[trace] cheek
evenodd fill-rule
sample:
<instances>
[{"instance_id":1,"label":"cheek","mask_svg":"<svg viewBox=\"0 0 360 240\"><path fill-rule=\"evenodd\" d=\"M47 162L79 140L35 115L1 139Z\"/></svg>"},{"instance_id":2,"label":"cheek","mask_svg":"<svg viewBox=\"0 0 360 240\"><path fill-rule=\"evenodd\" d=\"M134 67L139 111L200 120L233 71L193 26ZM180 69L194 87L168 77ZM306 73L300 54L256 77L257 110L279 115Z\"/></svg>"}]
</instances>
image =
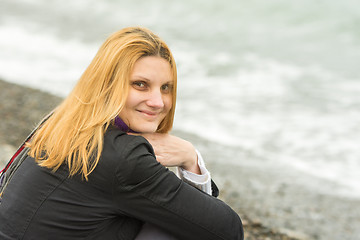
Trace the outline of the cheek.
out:
<instances>
[{"instance_id":1,"label":"cheek","mask_svg":"<svg viewBox=\"0 0 360 240\"><path fill-rule=\"evenodd\" d=\"M163 99L164 103L166 112L170 111L170 110L172 107L172 98L171 96L167 96Z\"/></svg>"},{"instance_id":2,"label":"cheek","mask_svg":"<svg viewBox=\"0 0 360 240\"><path fill-rule=\"evenodd\" d=\"M138 105L141 100L141 96L137 96L139 95L134 91L130 90L126 101L126 107L128 108L132 108Z\"/></svg>"}]
</instances>

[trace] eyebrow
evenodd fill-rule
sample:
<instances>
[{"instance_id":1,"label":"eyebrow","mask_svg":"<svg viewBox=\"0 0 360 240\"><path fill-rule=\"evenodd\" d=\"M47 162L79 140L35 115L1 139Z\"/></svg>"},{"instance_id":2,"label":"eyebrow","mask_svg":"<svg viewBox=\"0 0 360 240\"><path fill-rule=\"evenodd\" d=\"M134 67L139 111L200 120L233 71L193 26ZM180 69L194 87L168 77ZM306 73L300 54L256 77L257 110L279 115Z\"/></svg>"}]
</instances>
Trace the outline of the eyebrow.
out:
<instances>
[{"instance_id":1,"label":"eyebrow","mask_svg":"<svg viewBox=\"0 0 360 240\"><path fill-rule=\"evenodd\" d=\"M151 81L151 80L147 78L140 75L136 75L132 77L131 76L130 80L139 79L139 78L146 81Z\"/></svg>"},{"instance_id":2,"label":"eyebrow","mask_svg":"<svg viewBox=\"0 0 360 240\"><path fill-rule=\"evenodd\" d=\"M140 79L147 82L151 82L151 80L147 78L140 75L136 75L130 78L131 82L132 81ZM174 83L174 80L169 80L164 83Z\"/></svg>"}]
</instances>

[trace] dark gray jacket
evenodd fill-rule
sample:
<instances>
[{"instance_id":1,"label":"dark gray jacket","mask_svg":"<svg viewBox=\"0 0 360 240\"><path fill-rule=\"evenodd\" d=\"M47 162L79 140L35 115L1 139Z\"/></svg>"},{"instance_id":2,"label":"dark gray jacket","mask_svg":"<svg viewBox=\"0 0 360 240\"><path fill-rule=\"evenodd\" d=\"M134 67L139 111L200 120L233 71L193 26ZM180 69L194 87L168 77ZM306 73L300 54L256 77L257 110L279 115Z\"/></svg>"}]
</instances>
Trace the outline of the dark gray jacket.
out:
<instances>
[{"instance_id":1,"label":"dark gray jacket","mask_svg":"<svg viewBox=\"0 0 360 240\"><path fill-rule=\"evenodd\" d=\"M81 176L68 177L68 169L64 166L54 173L48 169L38 166L32 157L27 158L14 175L4 193L0 208L0 240L15 239L107 239L134 239L144 222L148 222L168 232L177 238L189 240L194 239L243 239L242 223L238 215L228 206L220 200L200 191L177 178L175 174L157 162L151 145L142 137L128 135L118 129L110 128L104 136L104 147L101 158L95 170L91 173L87 182L82 180Z\"/></svg>"}]
</instances>

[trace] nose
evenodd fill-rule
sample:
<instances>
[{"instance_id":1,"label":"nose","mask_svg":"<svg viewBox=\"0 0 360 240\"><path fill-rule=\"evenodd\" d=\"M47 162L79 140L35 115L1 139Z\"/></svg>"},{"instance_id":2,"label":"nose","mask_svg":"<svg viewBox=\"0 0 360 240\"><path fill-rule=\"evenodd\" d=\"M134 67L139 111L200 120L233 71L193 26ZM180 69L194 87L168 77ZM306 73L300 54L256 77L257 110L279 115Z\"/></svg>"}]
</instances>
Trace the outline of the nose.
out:
<instances>
[{"instance_id":1,"label":"nose","mask_svg":"<svg viewBox=\"0 0 360 240\"><path fill-rule=\"evenodd\" d=\"M149 93L149 96L147 102L146 102L149 107L156 108L162 108L164 107L164 103L163 98L161 91L154 90Z\"/></svg>"}]
</instances>

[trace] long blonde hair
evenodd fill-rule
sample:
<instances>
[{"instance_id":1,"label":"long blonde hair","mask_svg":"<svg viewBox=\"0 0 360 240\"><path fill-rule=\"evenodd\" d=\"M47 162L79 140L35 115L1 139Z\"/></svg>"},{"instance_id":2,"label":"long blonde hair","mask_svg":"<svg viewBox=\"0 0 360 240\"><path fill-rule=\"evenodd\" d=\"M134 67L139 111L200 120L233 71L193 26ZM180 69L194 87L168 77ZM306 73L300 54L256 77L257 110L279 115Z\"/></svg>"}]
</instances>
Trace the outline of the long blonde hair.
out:
<instances>
[{"instance_id":1,"label":"long blonde hair","mask_svg":"<svg viewBox=\"0 0 360 240\"><path fill-rule=\"evenodd\" d=\"M173 73L174 87L172 94L172 108L158 127L157 132L162 133L168 132L172 128L175 110L176 99L177 73L174 58L166 43L148 29L137 27L129 27L121 30L113 34L105 41L88 67L83 74L70 94L54 111L52 115L36 132L30 143L26 144L30 149L29 155L33 157L39 165L56 171L62 164L66 164L69 169L70 176L80 173L87 180L89 175L95 168L99 161L103 147L103 135L116 116L118 116L125 104L128 94L130 74L136 61L140 58L146 56L160 56L169 62Z\"/></svg>"}]
</instances>

